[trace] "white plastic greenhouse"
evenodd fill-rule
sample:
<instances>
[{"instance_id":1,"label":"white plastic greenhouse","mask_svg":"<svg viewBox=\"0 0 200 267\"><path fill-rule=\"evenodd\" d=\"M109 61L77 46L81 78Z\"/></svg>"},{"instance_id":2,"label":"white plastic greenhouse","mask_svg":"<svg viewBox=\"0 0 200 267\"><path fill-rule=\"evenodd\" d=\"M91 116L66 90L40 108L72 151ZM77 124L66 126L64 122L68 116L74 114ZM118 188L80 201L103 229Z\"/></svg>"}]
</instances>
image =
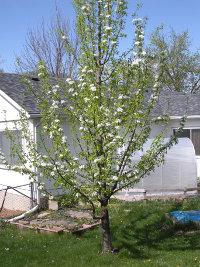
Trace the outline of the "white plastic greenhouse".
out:
<instances>
[{"instance_id":1,"label":"white plastic greenhouse","mask_svg":"<svg viewBox=\"0 0 200 267\"><path fill-rule=\"evenodd\" d=\"M186 138L180 138L178 144L174 145L168 152L165 157L165 163L158 167L147 176L143 178L140 182L135 185L134 188L120 192L119 196L124 197L124 198L133 196L138 197L144 195L157 195L182 194L187 191L195 194L197 186L197 169L195 153L194 147L190 139ZM138 151L134 156L133 160L138 161L139 157L149 148L152 142L151 138L144 146L144 152Z\"/></svg>"}]
</instances>

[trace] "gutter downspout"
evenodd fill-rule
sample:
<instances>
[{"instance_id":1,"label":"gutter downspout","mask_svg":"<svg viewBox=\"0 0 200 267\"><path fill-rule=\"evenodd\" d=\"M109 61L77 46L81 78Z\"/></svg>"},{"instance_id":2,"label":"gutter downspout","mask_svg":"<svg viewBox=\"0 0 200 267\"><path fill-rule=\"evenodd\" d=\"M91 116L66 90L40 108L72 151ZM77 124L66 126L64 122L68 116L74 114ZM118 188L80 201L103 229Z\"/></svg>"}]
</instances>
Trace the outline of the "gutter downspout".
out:
<instances>
[{"instance_id":1,"label":"gutter downspout","mask_svg":"<svg viewBox=\"0 0 200 267\"><path fill-rule=\"evenodd\" d=\"M22 214L11 219L5 220L5 222L14 222L19 220L22 219L28 215L30 215L37 211L39 209L39 205L38 203L35 207L30 210L29 210L26 212Z\"/></svg>"}]
</instances>

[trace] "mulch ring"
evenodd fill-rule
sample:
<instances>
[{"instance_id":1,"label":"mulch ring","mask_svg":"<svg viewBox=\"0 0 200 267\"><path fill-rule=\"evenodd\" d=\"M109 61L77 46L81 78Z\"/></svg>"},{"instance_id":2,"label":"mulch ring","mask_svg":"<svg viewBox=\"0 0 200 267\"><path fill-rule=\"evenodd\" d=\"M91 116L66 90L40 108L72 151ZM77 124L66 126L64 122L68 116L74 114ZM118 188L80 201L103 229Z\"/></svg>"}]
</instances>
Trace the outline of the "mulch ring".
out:
<instances>
[{"instance_id":1,"label":"mulch ring","mask_svg":"<svg viewBox=\"0 0 200 267\"><path fill-rule=\"evenodd\" d=\"M19 215L23 213L22 211L17 210L13 210L3 209L0 213L0 218L2 219L6 219L14 217Z\"/></svg>"},{"instance_id":2,"label":"mulch ring","mask_svg":"<svg viewBox=\"0 0 200 267\"><path fill-rule=\"evenodd\" d=\"M78 235L99 225L99 222L93 219L90 211L86 210L60 209L62 210L54 211L49 210L38 213L28 218L25 218L16 222L12 223L16 225L19 229L29 229L44 233L56 233L60 234L61 233L70 232Z\"/></svg>"}]
</instances>

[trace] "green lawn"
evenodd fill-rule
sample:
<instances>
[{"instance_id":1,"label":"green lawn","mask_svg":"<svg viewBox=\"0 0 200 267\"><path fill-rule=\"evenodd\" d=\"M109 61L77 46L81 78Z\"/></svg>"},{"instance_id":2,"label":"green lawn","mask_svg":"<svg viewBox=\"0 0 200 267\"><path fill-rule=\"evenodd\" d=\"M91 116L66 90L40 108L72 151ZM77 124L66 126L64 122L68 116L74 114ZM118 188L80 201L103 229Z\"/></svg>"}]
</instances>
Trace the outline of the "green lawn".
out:
<instances>
[{"instance_id":1,"label":"green lawn","mask_svg":"<svg viewBox=\"0 0 200 267\"><path fill-rule=\"evenodd\" d=\"M178 202L169 201L165 202L159 201L154 201L131 203L121 204L113 202L110 209L114 243L120 250L119 254L101 255L100 250L100 245L99 230L97 229L87 233L80 237L69 235L47 235L24 231L23 232L11 227L0 227L0 266L10 266L14 267L23 266L73 266L95 267L100 266L145 266L158 266L181 267L200 266L200 234L195 230L193 225L189 225L182 228L173 226L171 222L165 218L164 214L172 210L181 209L200 209L200 199L192 199L188 201Z\"/></svg>"}]
</instances>

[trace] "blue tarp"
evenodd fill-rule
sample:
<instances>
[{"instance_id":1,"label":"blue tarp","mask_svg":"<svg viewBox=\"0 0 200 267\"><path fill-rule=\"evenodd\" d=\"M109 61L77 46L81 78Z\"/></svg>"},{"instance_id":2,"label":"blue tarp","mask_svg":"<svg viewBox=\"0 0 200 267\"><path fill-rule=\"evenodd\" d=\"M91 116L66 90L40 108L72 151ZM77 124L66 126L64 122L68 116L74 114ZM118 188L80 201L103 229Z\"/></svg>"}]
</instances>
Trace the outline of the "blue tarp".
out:
<instances>
[{"instance_id":1,"label":"blue tarp","mask_svg":"<svg viewBox=\"0 0 200 267\"><path fill-rule=\"evenodd\" d=\"M200 222L200 210L194 210L190 211L176 211L170 212L170 215L174 218L179 222L183 223L194 222Z\"/></svg>"}]
</instances>

